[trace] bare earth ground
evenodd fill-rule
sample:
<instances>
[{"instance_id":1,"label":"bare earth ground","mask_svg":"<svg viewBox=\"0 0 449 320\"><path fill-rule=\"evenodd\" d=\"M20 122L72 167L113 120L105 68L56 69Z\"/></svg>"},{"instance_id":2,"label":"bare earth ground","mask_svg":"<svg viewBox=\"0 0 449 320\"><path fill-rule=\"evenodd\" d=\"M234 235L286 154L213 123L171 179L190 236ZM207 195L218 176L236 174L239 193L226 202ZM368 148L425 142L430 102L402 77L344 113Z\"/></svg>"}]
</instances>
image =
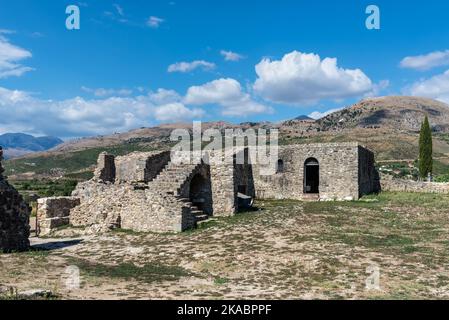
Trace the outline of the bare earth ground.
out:
<instances>
[{"instance_id":1,"label":"bare earth ground","mask_svg":"<svg viewBox=\"0 0 449 320\"><path fill-rule=\"evenodd\" d=\"M82 229L59 229L54 239L32 239L34 250L26 253L0 254L0 285L17 287L19 291L37 288L49 289L63 299L338 299L449 299L449 195L385 193L355 202L334 202L306 203L294 201L260 201L256 204L259 210L209 222L198 229L181 234L139 234L121 230L102 235L82 235ZM380 270L380 290L366 290L367 268L376 264ZM78 266L81 277L80 289L70 289L66 285L68 266Z\"/></svg>"}]
</instances>

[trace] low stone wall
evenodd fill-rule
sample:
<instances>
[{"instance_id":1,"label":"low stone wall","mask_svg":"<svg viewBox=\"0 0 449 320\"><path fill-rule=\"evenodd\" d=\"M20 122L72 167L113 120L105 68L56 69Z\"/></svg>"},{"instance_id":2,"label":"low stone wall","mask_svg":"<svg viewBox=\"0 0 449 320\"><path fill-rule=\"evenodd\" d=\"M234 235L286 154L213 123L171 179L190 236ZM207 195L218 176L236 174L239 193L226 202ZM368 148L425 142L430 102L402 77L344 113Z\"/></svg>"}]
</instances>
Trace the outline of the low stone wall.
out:
<instances>
[{"instance_id":1,"label":"low stone wall","mask_svg":"<svg viewBox=\"0 0 449 320\"><path fill-rule=\"evenodd\" d=\"M88 181L81 184L79 184L72 194L72 196L79 197L81 201L80 205L72 209L70 213L70 223L74 226L89 226L99 224L112 228L120 225L119 211L122 206L126 206L128 199L125 199L125 194L132 192L133 188L131 185L125 184L120 185L107 183L97 183L94 181Z\"/></svg>"},{"instance_id":2,"label":"low stone wall","mask_svg":"<svg viewBox=\"0 0 449 320\"><path fill-rule=\"evenodd\" d=\"M159 193L152 190L141 191L140 197L136 197L135 193L129 195L131 200L126 206L121 209L121 227L139 232L181 232L194 227L195 223L194 216L192 215L190 207L179 199L172 195Z\"/></svg>"},{"instance_id":3,"label":"low stone wall","mask_svg":"<svg viewBox=\"0 0 449 320\"><path fill-rule=\"evenodd\" d=\"M70 210L79 205L80 205L80 199L76 197L52 197L50 198L44 198L38 199L37 216L38 229L37 232L39 236L44 236L50 234L53 229L66 225L70 224Z\"/></svg>"},{"instance_id":4,"label":"low stone wall","mask_svg":"<svg viewBox=\"0 0 449 320\"><path fill-rule=\"evenodd\" d=\"M159 193L148 189L144 190L136 189L133 185L124 183L120 184L109 184L95 183L91 181L82 186L83 189L73 193L85 196L82 200L80 205L72 209L70 213L70 225L86 227L93 232L105 232L112 229L119 228L127 229L139 232L164 232L183 231L193 227L195 223L189 207L173 195ZM89 197L84 193L88 190Z\"/></svg>"},{"instance_id":5,"label":"low stone wall","mask_svg":"<svg viewBox=\"0 0 449 320\"><path fill-rule=\"evenodd\" d=\"M409 180L401 179L396 179L383 175L381 178L381 185L382 191L401 192L431 193L449 194L449 183L422 182L418 181Z\"/></svg>"}]
</instances>

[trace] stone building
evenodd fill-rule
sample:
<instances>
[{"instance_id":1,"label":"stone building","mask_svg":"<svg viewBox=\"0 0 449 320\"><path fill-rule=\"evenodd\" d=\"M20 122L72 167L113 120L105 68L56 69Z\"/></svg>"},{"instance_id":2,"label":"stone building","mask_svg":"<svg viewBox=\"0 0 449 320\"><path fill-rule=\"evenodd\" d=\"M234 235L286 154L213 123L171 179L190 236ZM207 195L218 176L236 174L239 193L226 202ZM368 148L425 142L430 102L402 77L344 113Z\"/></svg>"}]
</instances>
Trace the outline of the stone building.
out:
<instances>
[{"instance_id":1,"label":"stone building","mask_svg":"<svg viewBox=\"0 0 449 320\"><path fill-rule=\"evenodd\" d=\"M362 195L380 191L380 185L379 176L375 167L374 156L372 152L356 143L329 143L325 144L292 145L280 147L276 175L262 176L255 174L255 180L256 198L269 199L322 200L357 200Z\"/></svg>"},{"instance_id":2,"label":"stone building","mask_svg":"<svg viewBox=\"0 0 449 320\"><path fill-rule=\"evenodd\" d=\"M220 163L175 164L171 159L171 152L137 152L124 156L116 157L104 153L100 154L93 179L79 184L70 198L58 198L40 199L38 206L38 224L46 227L44 232L51 232L52 218L55 224L66 221L75 226L87 226L94 232L104 231L115 228L121 228L144 232L148 231L159 232L184 231L211 217L235 215L243 206L248 205L248 198L315 200L355 200L364 194L379 191L379 179L374 166L374 154L356 143L341 143L339 144L324 144L296 145L280 147L276 174L268 176L261 174L263 168L256 164L250 164L248 153L245 153L246 164L237 164L233 161Z\"/></svg>"},{"instance_id":3,"label":"stone building","mask_svg":"<svg viewBox=\"0 0 449 320\"><path fill-rule=\"evenodd\" d=\"M2 148L0 146L0 251L6 252L15 251L22 251L28 249L30 244L29 239L30 230L29 221L30 209L27 204L23 201L22 197L8 182L2 174L4 170L3 169L1 163L3 152Z\"/></svg>"}]
</instances>

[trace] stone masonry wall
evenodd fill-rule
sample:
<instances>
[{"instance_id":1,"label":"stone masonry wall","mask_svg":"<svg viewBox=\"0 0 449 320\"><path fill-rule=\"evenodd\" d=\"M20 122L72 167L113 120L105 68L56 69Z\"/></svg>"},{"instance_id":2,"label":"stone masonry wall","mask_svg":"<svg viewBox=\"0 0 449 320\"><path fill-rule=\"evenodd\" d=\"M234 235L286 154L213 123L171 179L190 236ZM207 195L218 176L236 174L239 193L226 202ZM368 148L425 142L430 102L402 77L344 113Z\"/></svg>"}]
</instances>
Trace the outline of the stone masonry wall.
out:
<instances>
[{"instance_id":1,"label":"stone masonry wall","mask_svg":"<svg viewBox=\"0 0 449 320\"><path fill-rule=\"evenodd\" d=\"M390 176L386 175L381 175L381 187L382 191L401 192L431 193L449 194L449 183L441 183L431 182L417 181L401 179L396 179Z\"/></svg>"},{"instance_id":2,"label":"stone masonry wall","mask_svg":"<svg viewBox=\"0 0 449 320\"><path fill-rule=\"evenodd\" d=\"M154 179L170 160L170 151L164 152L136 152L123 156L116 157L115 163L116 167L116 178L118 183L127 183L140 182L147 183Z\"/></svg>"},{"instance_id":3,"label":"stone masonry wall","mask_svg":"<svg viewBox=\"0 0 449 320\"><path fill-rule=\"evenodd\" d=\"M94 176L93 180L99 181L102 182L109 182L113 183L115 180L116 172L115 161L115 157L112 155L105 153L107 152L102 152L99 156L97 162L97 166L94 172Z\"/></svg>"},{"instance_id":4,"label":"stone masonry wall","mask_svg":"<svg viewBox=\"0 0 449 320\"><path fill-rule=\"evenodd\" d=\"M351 200L359 198L359 194L358 177L359 173L358 160L358 143L327 143L323 144L295 145L283 146L279 147L279 157L283 162L283 171L273 175L267 176L263 176L259 174L259 166L253 164L254 170L254 180L256 192L256 197L264 199L293 199L302 200L304 193L304 163L309 158L314 158L318 160L319 164L319 190L320 200Z\"/></svg>"},{"instance_id":5,"label":"stone masonry wall","mask_svg":"<svg viewBox=\"0 0 449 320\"><path fill-rule=\"evenodd\" d=\"M4 252L28 250L30 244L29 241L30 229L29 222L30 208L23 200L21 195L10 185L2 174L4 170L2 166L1 161L3 158L3 149L0 147L0 251Z\"/></svg>"},{"instance_id":6,"label":"stone masonry wall","mask_svg":"<svg viewBox=\"0 0 449 320\"><path fill-rule=\"evenodd\" d=\"M79 205L80 205L80 199L76 197L53 197L49 198L44 198L38 199L37 215L38 227L38 235L42 236L50 234L53 229L66 225L70 224L69 218L70 214L70 210Z\"/></svg>"},{"instance_id":7,"label":"stone masonry wall","mask_svg":"<svg viewBox=\"0 0 449 320\"><path fill-rule=\"evenodd\" d=\"M238 209L236 185L234 171L234 165L232 164L222 163L224 164L211 164L210 168L212 192L214 216L233 216Z\"/></svg>"}]
</instances>

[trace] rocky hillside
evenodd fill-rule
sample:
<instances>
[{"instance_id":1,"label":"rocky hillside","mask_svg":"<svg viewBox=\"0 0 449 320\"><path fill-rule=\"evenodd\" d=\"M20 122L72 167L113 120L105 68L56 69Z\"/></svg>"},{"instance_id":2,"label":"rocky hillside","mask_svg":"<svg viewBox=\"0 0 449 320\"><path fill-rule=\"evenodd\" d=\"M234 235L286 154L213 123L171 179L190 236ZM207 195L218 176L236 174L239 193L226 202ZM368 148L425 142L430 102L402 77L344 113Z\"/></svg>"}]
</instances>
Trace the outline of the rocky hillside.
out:
<instances>
[{"instance_id":1,"label":"rocky hillside","mask_svg":"<svg viewBox=\"0 0 449 320\"><path fill-rule=\"evenodd\" d=\"M384 97L366 99L354 105L331 114L317 121L317 125L322 131L335 130L358 128L379 128L403 131L410 131L415 132L419 131L421 123L425 115L428 115L434 131L437 132L449 132L449 105L435 100L423 98L413 97L390 96Z\"/></svg>"}]
</instances>

